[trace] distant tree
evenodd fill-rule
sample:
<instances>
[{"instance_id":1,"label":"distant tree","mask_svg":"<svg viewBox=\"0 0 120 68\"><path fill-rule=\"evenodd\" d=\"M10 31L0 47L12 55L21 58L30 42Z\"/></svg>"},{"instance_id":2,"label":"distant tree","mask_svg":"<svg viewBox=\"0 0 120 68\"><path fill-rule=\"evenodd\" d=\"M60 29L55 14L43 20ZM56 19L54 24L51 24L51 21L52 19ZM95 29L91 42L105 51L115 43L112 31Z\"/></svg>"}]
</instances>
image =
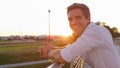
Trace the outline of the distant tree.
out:
<instances>
[{"instance_id":1,"label":"distant tree","mask_svg":"<svg viewBox=\"0 0 120 68\"><path fill-rule=\"evenodd\" d=\"M114 33L118 33L118 29L115 27L112 28L112 29Z\"/></svg>"},{"instance_id":2,"label":"distant tree","mask_svg":"<svg viewBox=\"0 0 120 68\"><path fill-rule=\"evenodd\" d=\"M98 22L100 21L96 22L97 25L101 25L108 29L112 35L113 38L118 37L120 37L120 33L119 33L117 28L116 27L110 28L110 26L108 24L107 26L105 22Z\"/></svg>"}]
</instances>

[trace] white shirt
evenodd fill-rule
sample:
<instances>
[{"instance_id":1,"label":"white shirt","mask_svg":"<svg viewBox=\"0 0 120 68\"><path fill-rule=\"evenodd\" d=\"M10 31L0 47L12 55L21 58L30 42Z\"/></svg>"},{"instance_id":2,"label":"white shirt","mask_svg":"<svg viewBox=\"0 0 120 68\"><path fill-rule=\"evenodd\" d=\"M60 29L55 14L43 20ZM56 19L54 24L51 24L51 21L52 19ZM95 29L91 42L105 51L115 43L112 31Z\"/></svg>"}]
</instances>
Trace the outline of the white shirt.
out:
<instances>
[{"instance_id":1,"label":"white shirt","mask_svg":"<svg viewBox=\"0 0 120 68\"><path fill-rule=\"evenodd\" d=\"M69 44L67 47L61 50L61 54L62 58L68 62L71 62L74 58L75 60L78 56L82 56L89 65L93 68L120 68L120 57L114 45L111 34L109 32L106 28L102 26L96 25L94 23L90 23L83 33L73 44Z\"/></svg>"}]
</instances>

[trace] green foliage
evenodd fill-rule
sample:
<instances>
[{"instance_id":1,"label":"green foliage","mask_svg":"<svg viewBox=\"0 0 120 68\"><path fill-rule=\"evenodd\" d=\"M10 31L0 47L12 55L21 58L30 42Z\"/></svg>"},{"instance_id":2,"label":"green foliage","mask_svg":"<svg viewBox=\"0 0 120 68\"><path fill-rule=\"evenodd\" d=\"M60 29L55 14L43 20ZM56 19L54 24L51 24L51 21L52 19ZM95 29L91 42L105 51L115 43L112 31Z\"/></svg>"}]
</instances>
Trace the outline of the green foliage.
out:
<instances>
[{"instance_id":1,"label":"green foliage","mask_svg":"<svg viewBox=\"0 0 120 68\"><path fill-rule=\"evenodd\" d=\"M116 27L110 28L110 26L104 25L104 27L106 27L110 32L113 38L118 37L120 37L120 33L119 33L117 28Z\"/></svg>"},{"instance_id":2,"label":"green foliage","mask_svg":"<svg viewBox=\"0 0 120 68\"><path fill-rule=\"evenodd\" d=\"M108 29L110 32L113 38L118 37L120 37L120 33L118 31L117 27L110 28L110 26L108 24L107 26L105 22L96 22L97 25L101 25Z\"/></svg>"}]
</instances>

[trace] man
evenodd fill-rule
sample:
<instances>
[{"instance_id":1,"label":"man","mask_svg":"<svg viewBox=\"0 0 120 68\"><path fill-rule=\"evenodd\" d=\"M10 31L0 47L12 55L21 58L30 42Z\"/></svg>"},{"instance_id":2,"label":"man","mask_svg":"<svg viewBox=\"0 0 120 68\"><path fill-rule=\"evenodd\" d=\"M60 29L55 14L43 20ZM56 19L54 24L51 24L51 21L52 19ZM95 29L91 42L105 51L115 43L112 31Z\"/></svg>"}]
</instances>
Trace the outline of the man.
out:
<instances>
[{"instance_id":1,"label":"man","mask_svg":"<svg viewBox=\"0 0 120 68\"><path fill-rule=\"evenodd\" d=\"M73 32L73 35L77 37L76 41L73 43L68 45L64 48L59 48L55 49L49 44L44 44L44 46L40 46L39 49L40 55L46 58L51 58L61 63L70 62L76 59L80 56L85 60L87 64L88 64L93 68L120 68L120 57L116 49L115 48L112 38L112 37L109 31L105 28L101 26L95 24L91 22L90 12L88 7L84 4L74 3L68 7L67 10L67 14L69 22L69 24Z\"/></svg>"}]
</instances>

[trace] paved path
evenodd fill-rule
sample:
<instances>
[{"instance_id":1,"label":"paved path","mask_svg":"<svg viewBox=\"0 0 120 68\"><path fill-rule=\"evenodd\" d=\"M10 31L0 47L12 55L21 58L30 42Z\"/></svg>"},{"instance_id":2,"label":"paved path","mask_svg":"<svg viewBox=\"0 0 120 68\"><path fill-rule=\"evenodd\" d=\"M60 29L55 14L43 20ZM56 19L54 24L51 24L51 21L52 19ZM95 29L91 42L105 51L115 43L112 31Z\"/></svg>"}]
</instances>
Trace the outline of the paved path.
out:
<instances>
[{"instance_id":1,"label":"paved path","mask_svg":"<svg viewBox=\"0 0 120 68\"><path fill-rule=\"evenodd\" d=\"M42 60L38 61L28 62L18 63L14 64L10 64L0 65L0 68L4 68L13 67L22 66L35 64L39 64L48 62L48 60Z\"/></svg>"}]
</instances>

